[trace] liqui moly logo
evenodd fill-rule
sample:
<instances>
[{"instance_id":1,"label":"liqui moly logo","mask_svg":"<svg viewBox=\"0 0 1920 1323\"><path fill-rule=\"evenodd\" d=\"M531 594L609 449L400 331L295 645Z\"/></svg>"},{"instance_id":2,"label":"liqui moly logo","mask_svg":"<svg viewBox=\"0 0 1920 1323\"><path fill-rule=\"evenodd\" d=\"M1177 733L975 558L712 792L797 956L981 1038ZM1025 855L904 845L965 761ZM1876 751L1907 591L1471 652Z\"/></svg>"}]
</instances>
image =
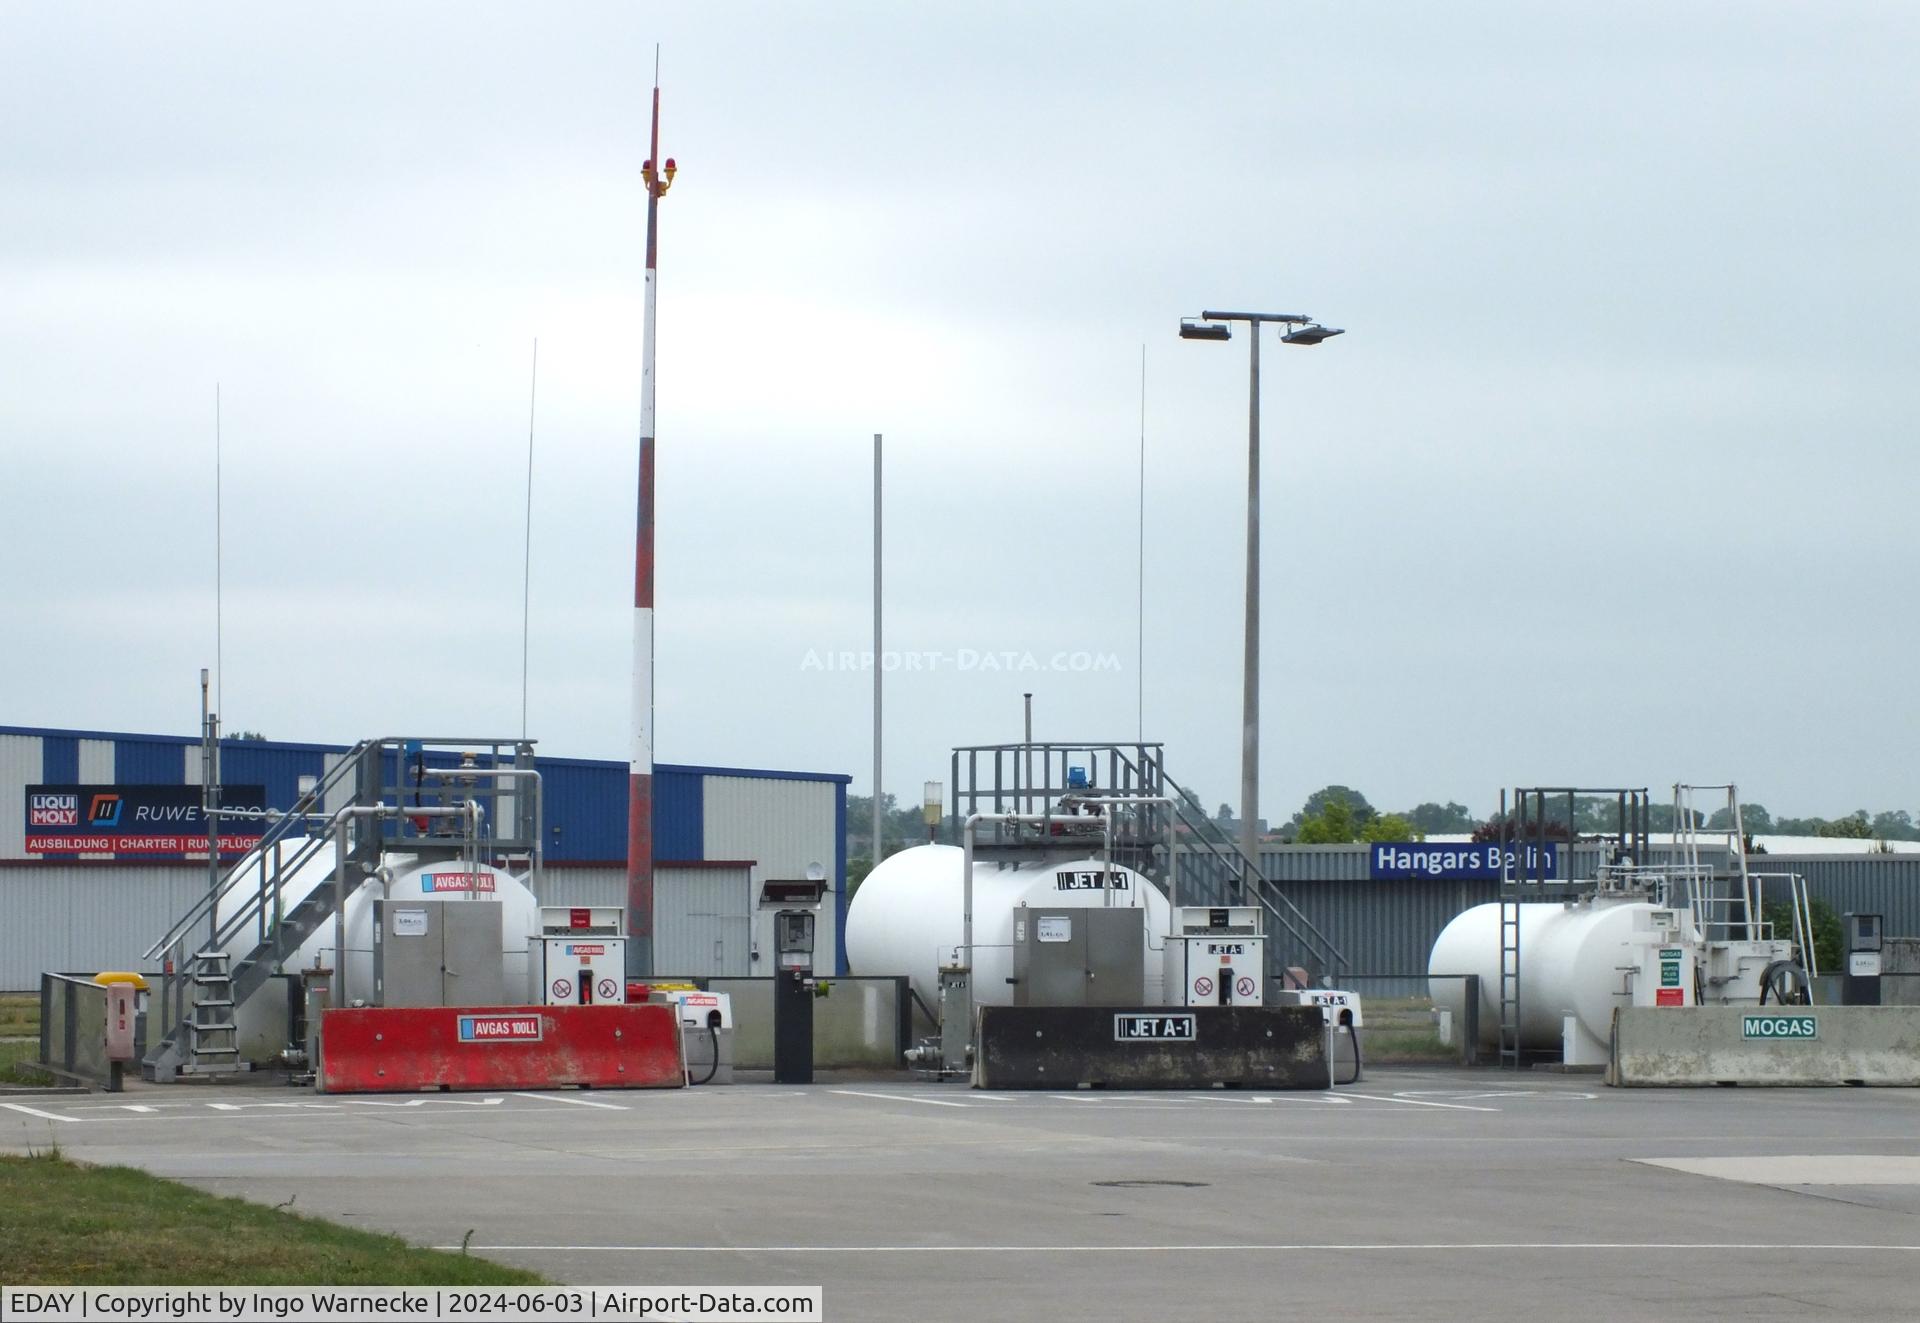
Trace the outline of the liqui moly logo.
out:
<instances>
[{"instance_id":1,"label":"liqui moly logo","mask_svg":"<svg viewBox=\"0 0 1920 1323\"><path fill-rule=\"evenodd\" d=\"M79 795L70 793L34 793L29 795L28 827L74 827L79 825Z\"/></svg>"},{"instance_id":2,"label":"liqui moly logo","mask_svg":"<svg viewBox=\"0 0 1920 1323\"><path fill-rule=\"evenodd\" d=\"M461 1015L458 1020L459 1040L463 1043L494 1042L537 1042L542 1040L542 1021L538 1015Z\"/></svg>"}]
</instances>

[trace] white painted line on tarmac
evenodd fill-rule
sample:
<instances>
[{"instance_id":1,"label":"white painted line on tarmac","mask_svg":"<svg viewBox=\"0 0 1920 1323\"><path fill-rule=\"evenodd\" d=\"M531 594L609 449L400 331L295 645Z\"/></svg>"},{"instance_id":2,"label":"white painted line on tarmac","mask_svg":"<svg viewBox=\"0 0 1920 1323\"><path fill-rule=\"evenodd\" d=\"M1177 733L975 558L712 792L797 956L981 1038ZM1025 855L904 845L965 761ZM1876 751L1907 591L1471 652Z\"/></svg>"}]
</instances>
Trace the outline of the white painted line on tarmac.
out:
<instances>
[{"instance_id":1,"label":"white painted line on tarmac","mask_svg":"<svg viewBox=\"0 0 1920 1323\"><path fill-rule=\"evenodd\" d=\"M503 1105L504 1097L491 1097L479 1099L463 1099L437 1096L432 1098L415 1098L402 1101L378 1099L343 1099L342 1105L376 1107L414 1108L431 1105L442 1106L483 1107Z\"/></svg>"},{"instance_id":2,"label":"white painted line on tarmac","mask_svg":"<svg viewBox=\"0 0 1920 1323\"><path fill-rule=\"evenodd\" d=\"M835 1089L830 1092L840 1095L904 1102L953 1107L966 1107L970 1104L950 1100L925 1098L841 1089Z\"/></svg>"},{"instance_id":3,"label":"white painted line on tarmac","mask_svg":"<svg viewBox=\"0 0 1920 1323\"><path fill-rule=\"evenodd\" d=\"M566 1103L579 1106L612 1110L629 1110L626 1106L622 1105L584 1099L558 1094L516 1093L511 1096L538 1101Z\"/></svg>"},{"instance_id":4,"label":"white painted line on tarmac","mask_svg":"<svg viewBox=\"0 0 1920 1323\"><path fill-rule=\"evenodd\" d=\"M1455 1103L1443 1103L1417 1099L1388 1096L1359 1094L1349 1092L1339 1096L1398 1104L1487 1113L1497 1113L1502 1109L1489 1107L1479 1107Z\"/></svg>"},{"instance_id":5,"label":"white painted line on tarmac","mask_svg":"<svg viewBox=\"0 0 1920 1323\"><path fill-rule=\"evenodd\" d=\"M975 1253L1010 1254L1210 1253L1319 1253L1328 1251L1378 1253L1556 1251L1807 1252L1857 1253L1920 1253L1920 1244L1798 1243L1548 1242L1327 1243L1088 1245L878 1245L856 1246L812 1245L632 1245L474 1244L464 1247L478 1252L565 1252L759 1254L945 1254ZM433 1246L438 1250L458 1251L460 1244Z\"/></svg>"},{"instance_id":6,"label":"white painted line on tarmac","mask_svg":"<svg viewBox=\"0 0 1920 1323\"><path fill-rule=\"evenodd\" d=\"M44 1119L55 1121L74 1123L79 1122L80 1118L45 1111L21 1104L11 1103L0 1103L0 1107L4 1107L17 1112Z\"/></svg>"}]
</instances>

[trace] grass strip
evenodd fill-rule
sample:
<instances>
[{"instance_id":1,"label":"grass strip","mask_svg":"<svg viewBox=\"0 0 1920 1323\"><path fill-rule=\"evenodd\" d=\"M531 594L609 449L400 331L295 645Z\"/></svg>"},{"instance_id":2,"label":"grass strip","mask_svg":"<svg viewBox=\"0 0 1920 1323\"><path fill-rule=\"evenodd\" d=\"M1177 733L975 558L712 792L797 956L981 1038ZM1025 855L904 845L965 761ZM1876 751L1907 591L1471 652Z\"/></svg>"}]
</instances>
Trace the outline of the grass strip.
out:
<instances>
[{"instance_id":1,"label":"grass strip","mask_svg":"<svg viewBox=\"0 0 1920 1323\"><path fill-rule=\"evenodd\" d=\"M40 1003L38 994L0 994L0 1037L38 1036L40 1023Z\"/></svg>"},{"instance_id":2,"label":"grass strip","mask_svg":"<svg viewBox=\"0 0 1920 1323\"><path fill-rule=\"evenodd\" d=\"M48 1085L55 1081L51 1075L35 1069L29 1064L39 1059L38 1041L22 1042L0 1042L0 1084L28 1086Z\"/></svg>"},{"instance_id":3,"label":"grass strip","mask_svg":"<svg viewBox=\"0 0 1920 1323\"><path fill-rule=\"evenodd\" d=\"M97 1167L73 1163L56 1150L24 1156L0 1155L0 1280L12 1285L75 1285L444 1286L545 1284L540 1276L473 1256L413 1247L397 1237L367 1232L233 1198L220 1197L128 1167Z\"/></svg>"}]
</instances>

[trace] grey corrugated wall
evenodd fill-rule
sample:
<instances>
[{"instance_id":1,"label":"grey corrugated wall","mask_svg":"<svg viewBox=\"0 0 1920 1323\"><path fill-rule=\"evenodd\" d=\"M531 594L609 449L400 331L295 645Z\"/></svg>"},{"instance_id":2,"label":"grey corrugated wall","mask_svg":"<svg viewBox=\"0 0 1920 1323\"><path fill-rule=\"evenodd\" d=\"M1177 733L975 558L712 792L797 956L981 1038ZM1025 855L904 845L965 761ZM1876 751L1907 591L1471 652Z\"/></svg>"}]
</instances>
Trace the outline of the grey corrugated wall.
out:
<instances>
[{"instance_id":1,"label":"grey corrugated wall","mask_svg":"<svg viewBox=\"0 0 1920 1323\"><path fill-rule=\"evenodd\" d=\"M1262 869L1302 913L1343 953L1353 974L1419 973L1425 970L1432 944L1446 924L1465 909L1498 899L1495 882L1436 879L1369 880L1365 845L1287 847L1262 851ZM1920 935L1920 855L1753 856L1749 867L1756 872L1796 872L1806 877L1810 896L1831 904L1837 912L1871 912L1885 915L1885 931L1892 935ZM1416 991L1414 985L1361 983L1360 990L1392 995ZM1582 849L1574 866L1575 875L1590 875L1598 854Z\"/></svg>"},{"instance_id":2,"label":"grey corrugated wall","mask_svg":"<svg viewBox=\"0 0 1920 1323\"><path fill-rule=\"evenodd\" d=\"M37 990L42 972L147 968L141 953L207 893L205 866L48 864L0 869L0 991Z\"/></svg>"}]
</instances>

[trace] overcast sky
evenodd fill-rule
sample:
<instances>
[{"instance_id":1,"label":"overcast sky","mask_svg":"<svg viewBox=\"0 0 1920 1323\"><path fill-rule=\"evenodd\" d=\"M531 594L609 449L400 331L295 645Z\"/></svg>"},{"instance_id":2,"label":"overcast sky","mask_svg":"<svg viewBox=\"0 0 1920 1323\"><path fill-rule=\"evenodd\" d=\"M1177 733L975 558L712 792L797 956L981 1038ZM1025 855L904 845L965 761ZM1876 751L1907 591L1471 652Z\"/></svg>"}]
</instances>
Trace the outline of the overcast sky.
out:
<instances>
[{"instance_id":1,"label":"overcast sky","mask_svg":"<svg viewBox=\"0 0 1920 1323\"><path fill-rule=\"evenodd\" d=\"M662 47L664 149L682 169L660 212L657 723L660 761L841 771L870 786L869 674L840 656L870 648L871 434L887 434L887 646L922 659L889 677L885 783L911 799L957 744L1017 739L1025 690L1044 738L1133 738L1139 722L1208 805L1238 797L1247 345L1178 341L1179 316L1218 306L1309 313L1350 333L1310 352L1266 343L1263 813L1283 819L1318 785L1346 782L1385 808L1453 798L1486 813L1503 784L1651 785L1732 779L1778 813L1920 807L1914 688L1920 192L1920 8L1907 4L1307 4L90 6L0 5L0 608L0 723L194 733L198 669L215 661L215 388L223 397L224 721L277 738L344 742L375 733L517 734L521 718L521 577L532 343L540 340L533 486L529 729L549 754L625 758L648 106L655 43ZM1135 656L1142 345L1146 362L1146 659Z\"/></svg>"}]
</instances>

